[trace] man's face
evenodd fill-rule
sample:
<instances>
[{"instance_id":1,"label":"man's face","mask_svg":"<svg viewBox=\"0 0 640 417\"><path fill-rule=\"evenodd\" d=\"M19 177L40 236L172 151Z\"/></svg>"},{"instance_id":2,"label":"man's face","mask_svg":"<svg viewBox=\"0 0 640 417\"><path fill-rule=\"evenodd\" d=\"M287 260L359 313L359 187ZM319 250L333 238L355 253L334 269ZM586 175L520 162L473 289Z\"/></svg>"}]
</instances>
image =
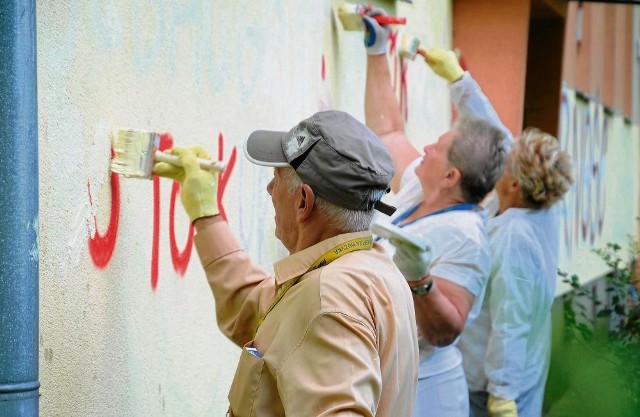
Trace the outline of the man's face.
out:
<instances>
[{"instance_id":1,"label":"man's face","mask_svg":"<svg viewBox=\"0 0 640 417\"><path fill-rule=\"evenodd\" d=\"M289 192L288 185L288 181L286 177L286 170L283 168L274 168L274 176L267 186L267 191L271 196L272 201L275 211L275 225L276 223L275 235L290 252L293 248L289 247L295 243L296 229L296 225L295 196L300 192L297 190L293 193Z\"/></svg>"},{"instance_id":2,"label":"man's face","mask_svg":"<svg viewBox=\"0 0 640 417\"><path fill-rule=\"evenodd\" d=\"M420 163L416 168L415 171L421 182L422 186L425 191L437 189L442 179L452 167L448 159L448 152L454 137L454 131L448 131L439 137L438 142L424 146L425 155Z\"/></svg>"}]
</instances>

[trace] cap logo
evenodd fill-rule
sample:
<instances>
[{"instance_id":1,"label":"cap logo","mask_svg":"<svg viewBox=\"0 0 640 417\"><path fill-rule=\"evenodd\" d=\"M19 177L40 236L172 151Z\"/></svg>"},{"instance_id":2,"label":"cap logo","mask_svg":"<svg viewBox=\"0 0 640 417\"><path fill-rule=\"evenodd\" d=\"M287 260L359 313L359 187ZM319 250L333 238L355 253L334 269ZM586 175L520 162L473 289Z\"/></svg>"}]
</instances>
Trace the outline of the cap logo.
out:
<instances>
[{"instance_id":1,"label":"cap logo","mask_svg":"<svg viewBox=\"0 0 640 417\"><path fill-rule=\"evenodd\" d=\"M309 136L309 133L306 128L302 129L296 129L293 133L291 137L287 142L285 146L285 151L286 155L291 156L298 154L300 150L304 147L306 141Z\"/></svg>"}]
</instances>

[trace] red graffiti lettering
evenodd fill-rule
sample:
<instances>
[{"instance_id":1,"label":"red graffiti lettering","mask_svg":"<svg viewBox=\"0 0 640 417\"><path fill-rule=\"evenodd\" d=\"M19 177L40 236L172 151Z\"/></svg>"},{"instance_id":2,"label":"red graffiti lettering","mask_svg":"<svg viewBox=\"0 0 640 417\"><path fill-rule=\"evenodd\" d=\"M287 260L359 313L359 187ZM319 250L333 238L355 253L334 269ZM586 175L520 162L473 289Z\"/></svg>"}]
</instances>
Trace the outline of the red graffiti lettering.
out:
<instances>
[{"instance_id":1,"label":"red graffiti lettering","mask_svg":"<svg viewBox=\"0 0 640 417\"><path fill-rule=\"evenodd\" d=\"M398 96L398 102L401 113L406 122L408 119L408 98L407 75L408 66L406 60L396 53L398 46L399 31L391 31L389 35L389 46L388 51L389 55L393 57L393 63L392 86Z\"/></svg>"},{"instance_id":2,"label":"red graffiti lettering","mask_svg":"<svg viewBox=\"0 0 640 417\"><path fill-rule=\"evenodd\" d=\"M231 173L235 165L236 160L237 156L237 149L234 145L231 154L225 170L221 173L219 173L219 177L217 193L217 201L220 212L220 214L225 221L227 218L223 203L223 198L224 192L227 186ZM220 133L218 137L218 160L224 160L224 139L222 134Z\"/></svg>"},{"instance_id":3,"label":"red graffiti lettering","mask_svg":"<svg viewBox=\"0 0 640 417\"><path fill-rule=\"evenodd\" d=\"M154 175L153 180L153 231L151 265L151 286L153 291L157 290L159 271L159 252L160 230L160 178ZM159 151L165 150L173 147L173 137L168 133L164 133L160 135Z\"/></svg>"},{"instance_id":4,"label":"red graffiti lettering","mask_svg":"<svg viewBox=\"0 0 640 417\"><path fill-rule=\"evenodd\" d=\"M405 122L407 121L409 116L408 111L408 99L407 78L407 74L408 66L405 60L400 59L400 99L399 99L401 111L403 114Z\"/></svg>"},{"instance_id":5,"label":"red graffiti lettering","mask_svg":"<svg viewBox=\"0 0 640 417\"><path fill-rule=\"evenodd\" d=\"M391 30L389 34L389 41L388 39L389 44L388 46L389 54L394 55L396 50L397 43L399 32Z\"/></svg>"},{"instance_id":6,"label":"red graffiti lettering","mask_svg":"<svg viewBox=\"0 0 640 417\"><path fill-rule=\"evenodd\" d=\"M190 225L186 244L184 249L181 253L178 249L175 236L175 209L177 196L180 189L180 185L178 182L174 181L172 188L170 205L169 222L169 232L171 257L174 269L179 276L184 276L189 262L193 245L193 241L194 229L192 225Z\"/></svg>"},{"instance_id":7,"label":"red graffiti lettering","mask_svg":"<svg viewBox=\"0 0 640 417\"><path fill-rule=\"evenodd\" d=\"M109 224L105 233L101 235L98 229L97 220L95 215L93 219L95 226L95 235L90 237L88 241L89 251L92 261L97 268L102 269L108 265L114 252L117 237L120 209L120 195L119 178L117 174L111 172L111 211ZM184 276L192 253L194 230L190 224L186 243L183 250L178 249L175 230L176 201L180 186L178 182L174 182L171 191L169 215L169 239L171 260L175 272L180 276ZM153 232L151 250L151 287L154 292L157 288L159 280L159 265L160 255L159 251L160 235L160 177L154 176L152 181L153 185ZM234 145L225 172L219 174L219 184L216 196L221 215L226 220L227 218L222 201L223 195L236 162L237 154L237 149ZM165 150L173 147L173 137L168 133L162 133L160 137L159 150ZM218 135L218 147L219 161L224 157L224 141L223 134ZM89 203L92 204L90 184L88 181Z\"/></svg>"},{"instance_id":8,"label":"red graffiti lettering","mask_svg":"<svg viewBox=\"0 0 640 417\"><path fill-rule=\"evenodd\" d=\"M119 184L119 178L115 173L111 173L110 179L111 181L111 208L109 224L105 232L102 236L98 230L97 217L93 216L95 228L95 235L88 238L88 246L91 259L95 266L99 269L105 268L109 263L115 249L116 239L118 230L120 205ZM90 185L89 181L87 181L89 200L89 204L92 205L92 201Z\"/></svg>"}]
</instances>

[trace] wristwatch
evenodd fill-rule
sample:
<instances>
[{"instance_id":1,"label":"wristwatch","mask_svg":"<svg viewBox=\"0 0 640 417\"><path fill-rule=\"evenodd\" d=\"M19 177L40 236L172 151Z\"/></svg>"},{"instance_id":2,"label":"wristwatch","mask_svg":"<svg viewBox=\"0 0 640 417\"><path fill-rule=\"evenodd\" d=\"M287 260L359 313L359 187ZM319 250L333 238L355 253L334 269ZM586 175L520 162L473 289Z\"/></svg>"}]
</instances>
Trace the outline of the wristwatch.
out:
<instances>
[{"instance_id":1,"label":"wristwatch","mask_svg":"<svg viewBox=\"0 0 640 417\"><path fill-rule=\"evenodd\" d=\"M426 283L418 286L412 287L410 287L411 292L416 295L421 296L425 295L429 293L433 285L433 278Z\"/></svg>"}]
</instances>

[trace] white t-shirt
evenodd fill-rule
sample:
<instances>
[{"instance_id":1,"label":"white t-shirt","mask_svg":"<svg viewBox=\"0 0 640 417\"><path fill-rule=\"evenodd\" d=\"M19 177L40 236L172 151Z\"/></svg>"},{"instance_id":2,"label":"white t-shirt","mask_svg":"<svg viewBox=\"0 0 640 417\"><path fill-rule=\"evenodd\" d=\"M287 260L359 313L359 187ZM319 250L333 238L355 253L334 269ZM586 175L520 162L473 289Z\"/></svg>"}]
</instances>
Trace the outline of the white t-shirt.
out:
<instances>
[{"instance_id":1,"label":"white t-shirt","mask_svg":"<svg viewBox=\"0 0 640 417\"><path fill-rule=\"evenodd\" d=\"M479 314L486 284L490 270L490 256L487 236L485 230L485 217L483 211L463 210L455 210L427 216L402 226L403 229L427 242L431 249L433 258L429 273L447 280L466 289L476 297L467 319L467 326ZM455 345L457 340L449 346L440 348L430 345L424 338L419 338L420 356L419 378L429 377L450 370L462 362L461 354ZM401 180L400 191L388 202L399 209L389 218L385 216L387 222L393 222L422 201L423 193L415 168L420 161L420 157L410 164L405 171ZM393 255L396 248L385 239L378 240ZM382 215L375 221L385 221Z\"/></svg>"}]
</instances>

